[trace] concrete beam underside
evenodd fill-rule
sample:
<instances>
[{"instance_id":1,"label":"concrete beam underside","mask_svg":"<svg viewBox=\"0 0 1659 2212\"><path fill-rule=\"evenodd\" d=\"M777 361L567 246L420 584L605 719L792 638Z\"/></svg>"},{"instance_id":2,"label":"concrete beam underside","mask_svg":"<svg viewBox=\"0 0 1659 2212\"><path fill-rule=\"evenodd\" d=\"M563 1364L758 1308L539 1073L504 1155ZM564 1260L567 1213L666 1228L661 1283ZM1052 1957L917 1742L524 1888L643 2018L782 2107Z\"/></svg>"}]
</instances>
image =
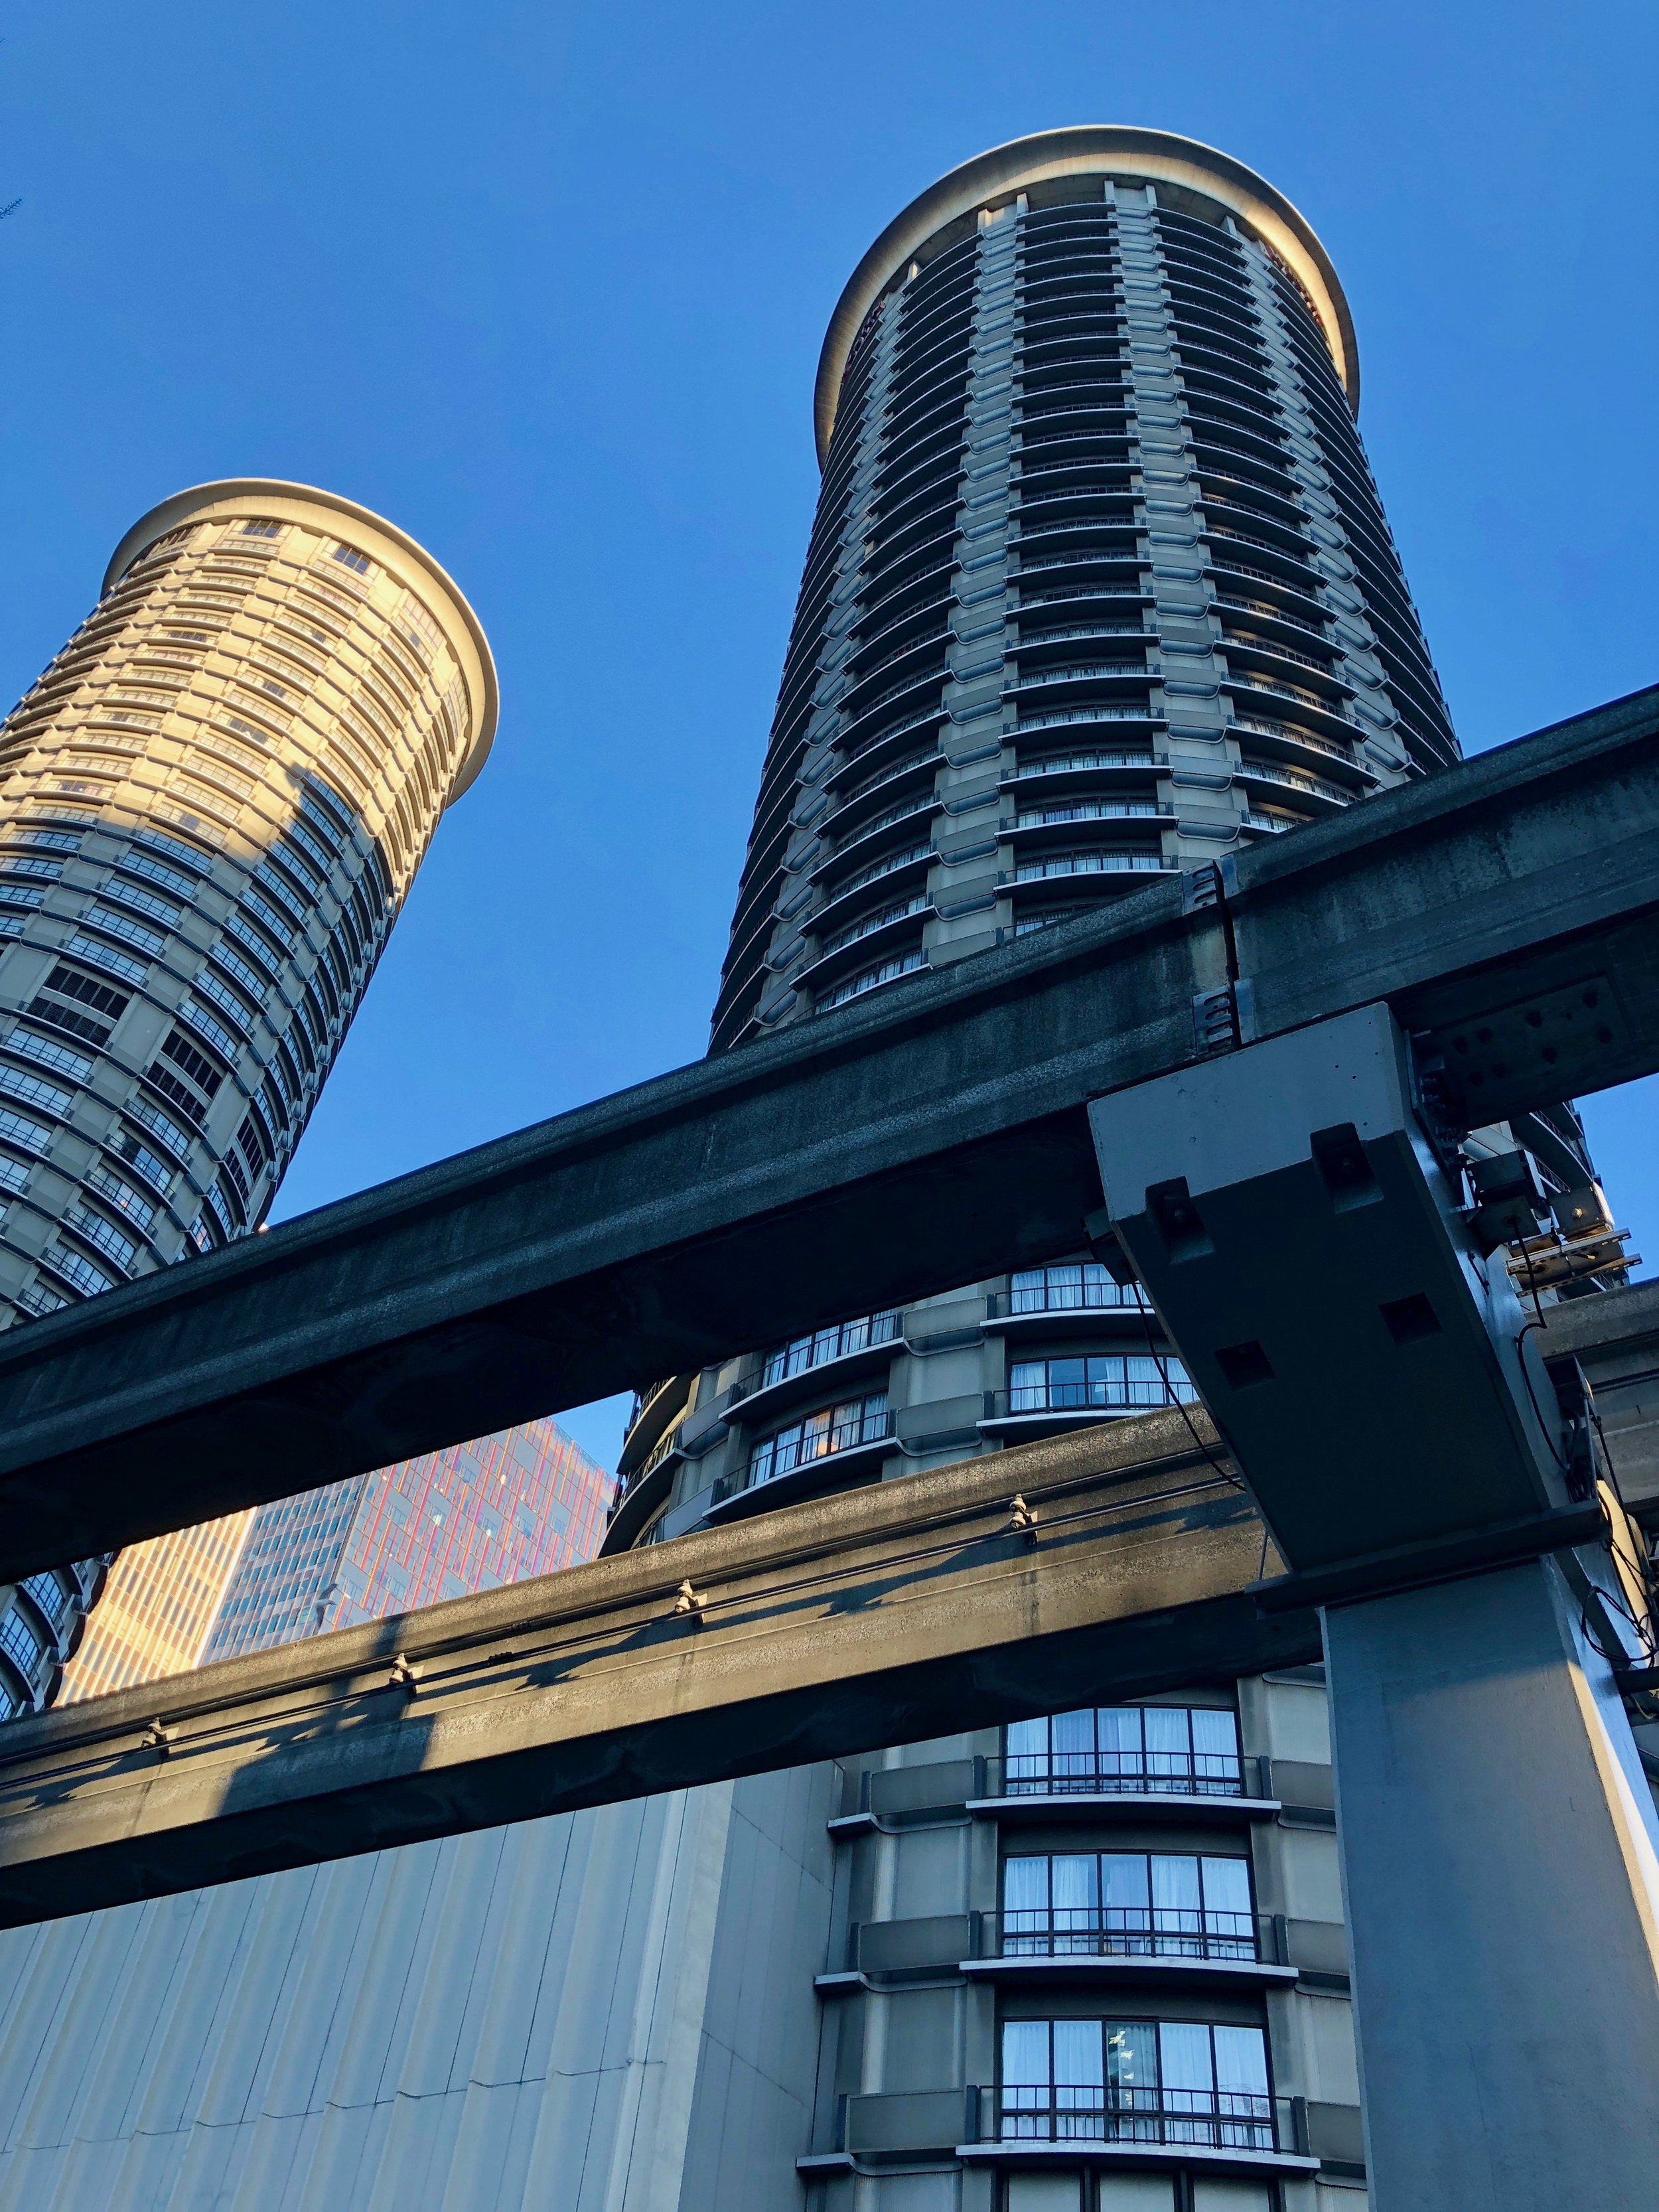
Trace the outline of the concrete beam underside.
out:
<instances>
[{"instance_id":1,"label":"concrete beam underside","mask_svg":"<svg viewBox=\"0 0 1659 2212\"><path fill-rule=\"evenodd\" d=\"M818 1323L1072 1251L1101 1190L1083 1109L1089 1101L1200 1057L1194 1001L1239 977L1243 1030L1262 1038L1380 1000L1407 1028L1446 1042L1450 1103L1482 1121L1659 1068L1659 692L1645 692L1239 857L1223 901L1207 903L1182 878L789 1034L686 1069L14 1332L0 1346L0 1577L131 1541L704 1364ZM1503 1044L1476 1066L1454 1049L1460 1026L1490 1021ZM1528 1049L1527 1010L1543 1007L1554 1058Z\"/></svg>"},{"instance_id":2,"label":"concrete beam underside","mask_svg":"<svg viewBox=\"0 0 1659 2212\"><path fill-rule=\"evenodd\" d=\"M400 1844L787 1766L1048 1711L1061 1682L1069 1698L1102 1701L1317 1659L1320 1630L1311 1610L1260 1611L1249 1589L1270 1559L1255 1510L1170 1411L801 1504L732 1526L13 1723L0 1761L0 1924L15 1924ZM1036 1516L1034 1533L1013 1525L1016 1492ZM678 1610L689 1580L696 1609Z\"/></svg>"}]
</instances>

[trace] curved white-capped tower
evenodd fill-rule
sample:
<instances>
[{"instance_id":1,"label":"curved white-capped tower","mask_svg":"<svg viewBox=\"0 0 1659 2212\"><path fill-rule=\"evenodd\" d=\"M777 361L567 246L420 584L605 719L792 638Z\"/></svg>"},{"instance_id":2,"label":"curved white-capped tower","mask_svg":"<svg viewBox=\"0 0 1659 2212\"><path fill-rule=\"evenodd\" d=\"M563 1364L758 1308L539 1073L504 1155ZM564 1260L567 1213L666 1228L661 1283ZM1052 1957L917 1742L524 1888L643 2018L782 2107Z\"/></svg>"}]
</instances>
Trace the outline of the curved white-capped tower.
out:
<instances>
[{"instance_id":1,"label":"curved white-capped tower","mask_svg":"<svg viewBox=\"0 0 1659 2212\"><path fill-rule=\"evenodd\" d=\"M443 810L479 773L496 726L497 689L491 653L477 617L445 571L404 532L349 500L307 486L250 477L192 487L153 507L120 540L94 610L0 727L0 1326L40 1315L253 1229L264 1218ZM91 1590L94 1570L33 1578L27 1607L0 1589L0 1708L42 1694Z\"/></svg>"},{"instance_id":2,"label":"curved white-capped tower","mask_svg":"<svg viewBox=\"0 0 1659 2212\"><path fill-rule=\"evenodd\" d=\"M1041 133L975 157L933 185L890 223L861 259L830 321L813 405L823 482L712 1030L716 1049L958 957L1313 818L1457 758L1455 738L1356 428L1359 362L1352 319L1331 260L1304 217L1268 183L1226 155L1167 132L1097 125Z\"/></svg>"}]
</instances>

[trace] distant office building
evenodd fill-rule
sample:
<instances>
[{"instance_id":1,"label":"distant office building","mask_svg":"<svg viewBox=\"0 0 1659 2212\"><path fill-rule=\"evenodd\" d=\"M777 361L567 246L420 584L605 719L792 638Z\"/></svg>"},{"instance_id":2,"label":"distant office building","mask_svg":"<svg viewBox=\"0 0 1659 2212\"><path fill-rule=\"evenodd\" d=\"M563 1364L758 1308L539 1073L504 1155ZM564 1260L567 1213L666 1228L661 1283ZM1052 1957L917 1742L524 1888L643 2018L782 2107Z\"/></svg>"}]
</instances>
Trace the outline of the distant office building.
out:
<instances>
[{"instance_id":1,"label":"distant office building","mask_svg":"<svg viewBox=\"0 0 1659 2212\"><path fill-rule=\"evenodd\" d=\"M46 1314L248 1231L264 1218L443 810L479 773L496 724L496 683L487 641L464 598L430 556L395 526L335 495L285 483L236 479L183 491L141 518L115 550L97 607L0 728L0 1327ZM96 1560L0 1587L0 1717L51 1698L101 1571ZM163 1577L173 1603L196 1571L183 1548L171 1553Z\"/></svg>"},{"instance_id":2,"label":"distant office building","mask_svg":"<svg viewBox=\"0 0 1659 2212\"><path fill-rule=\"evenodd\" d=\"M545 1573L591 1559L599 1549L613 1480L550 1419L542 1419L264 1506L256 1515L200 1657L209 1662Z\"/></svg>"},{"instance_id":3,"label":"distant office building","mask_svg":"<svg viewBox=\"0 0 1659 2212\"><path fill-rule=\"evenodd\" d=\"M131 1547L118 1554L93 1614L88 1618L81 1644L66 1663L56 1703L70 1703L189 1669L197 1664L256 1513L248 1509Z\"/></svg>"}]
</instances>

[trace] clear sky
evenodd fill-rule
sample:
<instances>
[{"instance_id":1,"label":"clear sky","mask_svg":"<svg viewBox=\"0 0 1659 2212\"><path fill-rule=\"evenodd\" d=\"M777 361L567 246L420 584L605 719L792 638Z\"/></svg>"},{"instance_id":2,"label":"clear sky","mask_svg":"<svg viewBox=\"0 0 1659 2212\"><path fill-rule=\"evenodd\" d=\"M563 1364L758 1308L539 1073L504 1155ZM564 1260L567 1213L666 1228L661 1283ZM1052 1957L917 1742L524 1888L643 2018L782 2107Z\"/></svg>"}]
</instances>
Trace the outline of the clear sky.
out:
<instances>
[{"instance_id":1,"label":"clear sky","mask_svg":"<svg viewBox=\"0 0 1659 2212\"><path fill-rule=\"evenodd\" d=\"M1127 121L1192 134L1251 163L1297 203L1327 243L1359 331L1364 437L1465 748L1495 744L1655 680L1656 10L1647 3L1183 0L1180 6L921 0L705 0L699 7L483 0L283 0L276 6L17 0L0 11L0 207L5 327L0 690L15 698L88 610L112 547L138 514L175 488L218 476L269 473L329 486L386 514L431 548L471 598L495 647L504 705L493 759L441 831L281 1197L290 1214L701 1054L815 490L809 402L822 331L846 276L878 230L935 176L990 143L1071 122ZM1590 1102L1591 1127L1615 1205L1659 1273L1652 1086ZM610 1464L619 1433L614 1406L568 1422Z\"/></svg>"}]
</instances>

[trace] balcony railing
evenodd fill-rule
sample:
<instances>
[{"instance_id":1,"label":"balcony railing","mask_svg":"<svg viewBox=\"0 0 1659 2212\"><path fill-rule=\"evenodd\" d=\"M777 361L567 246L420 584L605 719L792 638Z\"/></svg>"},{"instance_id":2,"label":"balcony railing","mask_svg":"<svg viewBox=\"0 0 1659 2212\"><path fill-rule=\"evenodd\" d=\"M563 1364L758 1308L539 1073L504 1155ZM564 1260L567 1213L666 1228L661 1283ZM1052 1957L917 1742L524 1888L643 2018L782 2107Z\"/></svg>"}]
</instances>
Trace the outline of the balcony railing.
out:
<instances>
[{"instance_id":1,"label":"balcony railing","mask_svg":"<svg viewBox=\"0 0 1659 2212\"><path fill-rule=\"evenodd\" d=\"M1071 1414L1159 1408L1176 1403L1195 1403L1199 1394L1183 1375L1171 1371L1167 1387L1163 1380L1119 1379L1079 1383L1027 1384L984 1394L985 1420L1054 1413Z\"/></svg>"},{"instance_id":2,"label":"balcony railing","mask_svg":"<svg viewBox=\"0 0 1659 2212\"><path fill-rule=\"evenodd\" d=\"M1224 1752L1125 1751L1066 1753L1014 1753L986 1759L985 1795L1011 1798L1023 1796L1171 1795L1208 1798L1265 1795L1257 1760Z\"/></svg>"},{"instance_id":3,"label":"balcony railing","mask_svg":"<svg viewBox=\"0 0 1659 2212\"><path fill-rule=\"evenodd\" d=\"M1150 1906L1097 1907L1018 1907L981 1914L975 1955L980 1958L1115 1959L1173 1958L1207 1960L1257 1961L1275 1957L1273 1923L1248 1912Z\"/></svg>"},{"instance_id":4,"label":"balcony railing","mask_svg":"<svg viewBox=\"0 0 1659 2212\"><path fill-rule=\"evenodd\" d=\"M1127 2142L1270 2152L1292 2146L1297 2139L1288 2100L1244 2091L1203 2091L1086 2085L1025 2087L1008 2085L980 2092L981 2142Z\"/></svg>"},{"instance_id":5,"label":"balcony railing","mask_svg":"<svg viewBox=\"0 0 1659 2212\"><path fill-rule=\"evenodd\" d=\"M733 1401L842 1358L898 1340L902 1334L903 1315L897 1310L886 1310L872 1315L851 1319L800 1338L769 1353L758 1375L733 1389Z\"/></svg>"}]
</instances>

